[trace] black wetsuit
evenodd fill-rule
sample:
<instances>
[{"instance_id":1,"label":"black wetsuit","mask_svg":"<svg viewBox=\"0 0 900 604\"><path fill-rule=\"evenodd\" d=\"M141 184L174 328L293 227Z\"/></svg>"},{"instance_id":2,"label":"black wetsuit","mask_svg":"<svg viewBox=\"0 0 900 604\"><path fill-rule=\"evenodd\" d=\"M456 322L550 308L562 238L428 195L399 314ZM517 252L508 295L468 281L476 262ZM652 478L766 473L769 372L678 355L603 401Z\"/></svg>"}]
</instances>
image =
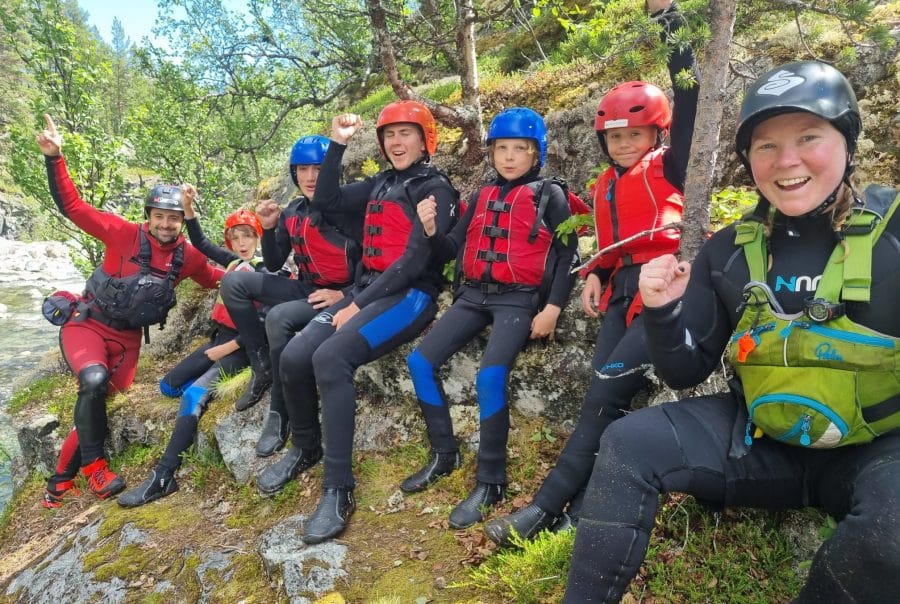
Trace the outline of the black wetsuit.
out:
<instances>
[{"instance_id":1,"label":"black wetsuit","mask_svg":"<svg viewBox=\"0 0 900 604\"><path fill-rule=\"evenodd\" d=\"M641 315L637 315L629 324L626 319L630 307L638 292L638 282L641 264L619 267L606 287L613 289L597 339L592 364L592 378L583 402L578 423L554 467L533 499L533 503L549 514L559 515L569 502L571 514L577 515L580 499L593 467L599 440L605 429L628 409L635 395L650 385L646 373L650 363L646 348ZM664 151L663 166L665 179L679 189L683 189L690 148L699 91L699 85L690 89L674 88L674 106L669 147ZM696 71L694 56L690 46L680 50L675 49L670 56L668 67L673 83L680 70ZM672 32L681 26L679 13L670 13L668 23ZM597 272L604 283L610 275Z\"/></svg>"},{"instance_id":2,"label":"black wetsuit","mask_svg":"<svg viewBox=\"0 0 900 604\"><path fill-rule=\"evenodd\" d=\"M318 315L284 349L281 360L281 378L286 395L293 446L312 450L321 443L317 389L321 396L326 439L324 487L353 489L354 483L351 465L356 399L353 377L357 368L378 358L417 336L432 320L437 310L435 298L443 286L442 263L433 256L430 239L425 237L421 223L415 218L402 255L381 272L368 270L360 263L353 289L339 302ZM402 171L393 170L340 187L341 161L346 146L332 141L326 154L317 183L314 204L325 211L338 212L381 211L377 204L368 204L372 200L390 200L404 205L411 216L415 216L417 202L433 194L437 202L437 231L445 234L453 225L458 204L458 195L447 178L429 163L419 162ZM354 302L361 310L336 332L331 322L333 315Z\"/></svg>"},{"instance_id":3,"label":"black wetsuit","mask_svg":"<svg viewBox=\"0 0 900 604\"><path fill-rule=\"evenodd\" d=\"M490 283L468 281L464 276L455 301L409 356L408 363L421 409L425 418L431 447L436 452L445 453L458 451L446 398L436 373L447 360L488 325L493 325L476 379L476 387L480 413L480 437L476 477L479 481L494 484L506 484L506 449L509 427L509 410L506 393L510 370L529 337L532 320L545 303L564 307L576 279L570 272L577 253L577 239L571 236L565 245L558 237L553 237L545 275L547 300L540 300L539 287L522 287L502 292L483 291L482 286L490 287ZM447 237L434 236L434 245L439 258L448 260L457 256L457 267L462 266L462 250L466 244L466 235L477 206L480 191L476 191L470 198L467 212ZM558 225L571 215L562 188L552 187L544 219L548 232L554 233ZM518 186L541 180L538 167L521 178L509 183L500 177L489 186L500 186L500 200ZM513 266L518 259L510 256Z\"/></svg>"},{"instance_id":4,"label":"black wetsuit","mask_svg":"<svg viewBox=\"0 0 900 604\"><path fill-rule=\"evenodd\" d=\"M742 404L730 393L684 400L640 410L613 424L604 434L581 512L566 596L566 602L618 602L643 561L661 492L686 492L709 504L777 508L822 507L840 523L815 556L807 583L795 602L896 602L900 591L900 435L886 434L869 444L828 449L802 448L763 437L739 457L731 447L743 440ZM674 388L687 388L704 380L716 367L740 316L738 309L749 273L743 251L736 243L733 226L717 233L702 249L692 267L690 281L683 298L643 313L652 360L661 376ZM788 219L777 217L769 242L772 260L767 282L786 313L800 312L837 241L827 217ZM846 303L850 319L891 336L900 337L900 318L895 305L900 293L900 218L896 213L873 249L871 303ZM732 438L736 425L741 433Z\"/></svg>"}]
</instances>

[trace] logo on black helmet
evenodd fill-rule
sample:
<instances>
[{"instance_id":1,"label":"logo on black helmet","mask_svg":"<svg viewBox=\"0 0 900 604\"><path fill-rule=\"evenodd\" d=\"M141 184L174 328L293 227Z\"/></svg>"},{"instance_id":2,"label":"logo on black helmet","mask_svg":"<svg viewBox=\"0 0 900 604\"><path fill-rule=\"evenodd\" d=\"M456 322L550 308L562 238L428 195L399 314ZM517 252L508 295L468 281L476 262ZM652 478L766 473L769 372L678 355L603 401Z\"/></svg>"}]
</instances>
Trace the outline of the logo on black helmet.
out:
<instances>
[{"instance_id":1,"label":"logo on black helmet","mask_svg":"<svg viewBox=\"0 0 900 604\"><path fill-rule=\"evenodd\" d=\"M757 89L757 94L766 95L779 96L788 91L804 83L806 79L786 70L781 70L770 76L764 85Z\"/></svg>"}]
</instances>

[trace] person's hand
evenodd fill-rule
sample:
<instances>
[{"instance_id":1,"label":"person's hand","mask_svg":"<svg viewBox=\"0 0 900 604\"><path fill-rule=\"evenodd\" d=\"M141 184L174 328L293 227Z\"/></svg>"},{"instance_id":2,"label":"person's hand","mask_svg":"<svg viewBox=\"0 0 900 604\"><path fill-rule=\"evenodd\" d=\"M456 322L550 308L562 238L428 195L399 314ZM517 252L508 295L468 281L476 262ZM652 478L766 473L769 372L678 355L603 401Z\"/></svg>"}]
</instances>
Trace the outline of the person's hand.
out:
<instances>
[{"instance_id":1,"label":"person's hand","mask_svg":"<svg viewBox=\"0 0 900 604\"><path fill-rule=\"evenodd\" d=\"M664 305L683 296L689 280L691 268L690 264L686 262L679 262L674 255L665 255L653 259L642 266L639 281L639 287L642 298L643 306L650 308L659 307Z\"/></svg>"},{"instance_id":2,"label":"person's hand","mask_svg":"<svg viewBox=\"0 0 900 604\"><path fill-rule=\"evenodd\" d=\"M531 326L530 339L536 339L549 336L552 341L556 325L561 312L561 307L551 304L547 304L543 310L542 310L533 318Z\"/></svg>"},{"instance_id":3,"label":"person's hand","mask_svg":"<svg viewBox=\"0 0 900 604\"><path fill-rule=\"evenodd\" d=\"M307 298L307 302L315 309L319 309L326 308L334 304L343 298L344 296L343 292L339 290L325 289L318 289L311 293Z\"/></svg>"},{"instance_id":4,"label":"person's hand","mask_svg":"<svg viewBox=\"0 0 900 604\"><path fill-rule=\"evenodd\" d=\"M181 185L182 201L185 219L192 219L196 216L193 205L197 194L197 190L193 185L185 183Z\"/></svg>"},{"instance_id":5,"label":"person's hand","mask_svg":"<svg viewBox=\"0 0 900 604\"><path fill-rule=\"evenodd\" d=\"M228 342L226 343L211 347L205 351L205 354L211 361L216 362L220 360L229 354L234 351L235 347Z\"/></svg>"},{"instance_id":6,"label":"person's hand","mask_svg":"<svg viewBox=\"0 0 900 604\"><path fill-rule=\"evenodd\" d=\"M259 217L262 228L266 230L274 228L277 224L281 209L277 203L270 199L264 199L259 202L256 207L256 213Z\"/></svg>"},{"instance_id":7,"label":"person's hand","mask_svg":"<svg viewBox=\"0 0 900 604\"><path fill-rule=\"evenodd\" d=\"M598 318L599 314L598 310L600 303L602 292L602 284L599 277L595 274L589 273L586 279L581 294L580 298L583 310L589 316L593 318Z\"/></svg>"},{"instance_id":8,"label":"person's hand","mask_svg":"<svg viewBox=\"0 0 900 604\"><path fill-rule=\"evenodd\" d=\"M332 323L336 330L338 330L360 311L359 307L352 301L348 306L340 310L333 316Z\"/></svg>"},{"instance_id":9,"label":"person's hand","mask_svg":"<svg viewBox=\"0 0 900 604\"><path fill-rule=\"evenodd\" d=\"M426 237L432 237L436 231L436 223L437 205L434 195L430 195L417 204L417 213L419 218L423 225L424 230Z\"/></svg>"},{"instance_id":10,"label":"person's hand","mask_svg":"<svg viewBox=\"0 0 900 604\"><path fill-rule=\"evenodd\" d=\"M46 128L41 132L36 135L36 141L42 153L46 156L57 156L61 154L62 138L49 114L44 114L44 118L46 123Z\"/></svg>"},{"instance_id":11,"label":"person's hand","mask_svg":"<svg viewBox=\"0 0 900 604\"><path fill-rule=\"evenodd\" d=\"M343 113L333 117L332 124L332 132L331 139L340 144L346 144L358 131L362 126L362 121L359 115L350 113Z\"/></svg>"},{"instance_id":12,"label":"person's hand","mask_svg":"<svg viewBox=\"0 0 900 604\"><path fill-rule=\"evenodd\" d=\"M646 0L646 4L647 12L650 14L656 13L656 12L667 9L673 4L673 0Z\"/></svg>"}]
</instances>

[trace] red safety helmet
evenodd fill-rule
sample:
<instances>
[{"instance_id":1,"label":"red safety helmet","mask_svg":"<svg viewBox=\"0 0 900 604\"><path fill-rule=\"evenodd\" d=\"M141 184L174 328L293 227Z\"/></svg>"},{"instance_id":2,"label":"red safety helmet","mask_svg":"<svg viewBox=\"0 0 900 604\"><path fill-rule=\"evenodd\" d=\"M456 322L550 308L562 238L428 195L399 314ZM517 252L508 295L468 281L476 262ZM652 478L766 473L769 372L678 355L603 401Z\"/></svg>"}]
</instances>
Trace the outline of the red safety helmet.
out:
<instances>
[{"instance_id":1,"label":"red safety helmet","mask_svg":"<svg viewBox=\"0 0 900 604\"><path fill-rule=\"evenodd\" d=\"M436 151L437 143L437 136L436 123L432 114L426 106L416 101L408 100L401 100L390 103L383 108L376 121L376 131L378 139L379 147L385 156L382 131L387 125L399 123L413 123L421 128L427 154L432 157Z\"/></svg>"},{"instance_id":2,"label":"red safety helmet","mask_svg":"<svg viewBox=\"0 0 900 604\"><path fill-rule=\"evenodd\" d=\"M632 81L615 86L600 101L596 115L594 128L599 134L611 128L655 125L664 135L672 123L672 113L669 102L664 92L655 85L641 81Z\"/></svg>"},{"instance_id":3,"label":"red safety helmet","mask_svg":"<svg viewBox=\"0 0 900 604\"><path fill-rule=\"evenodd\" d=\"M226 219L224 228L225 244L229 249L233 249L231 242L227 235L229 230L237 226L245 225L253 228L256 233L258 238L262 238L263 229L258 217L254 211L242 208L231 214Z\"/></svg>"}]
</instances>

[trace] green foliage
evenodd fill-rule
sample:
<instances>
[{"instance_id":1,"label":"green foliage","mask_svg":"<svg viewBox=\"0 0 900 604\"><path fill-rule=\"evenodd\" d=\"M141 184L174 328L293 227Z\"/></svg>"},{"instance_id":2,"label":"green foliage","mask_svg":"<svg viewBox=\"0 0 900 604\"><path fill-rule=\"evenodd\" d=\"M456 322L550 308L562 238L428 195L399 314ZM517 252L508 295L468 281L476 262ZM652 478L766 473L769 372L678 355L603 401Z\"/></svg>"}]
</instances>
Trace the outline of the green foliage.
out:
<instances>
[{"instance_id":1,"label":"green foliage","mask_svg":"<svg viewBox=\"0 0 900 604\"><path fill-rule=\"evenodd\" d=\"M522 549L502 550L486 559L481 565L470 571L469 580L459 586L475 587L497 597L521 603L557 602L562 600L569 568L575 531L570 530L555 534L545 531L539 534L534 540L526 542L515 540Z\"/></svg>"},{"instance_id":2,"label":"green foliage","mask_svg":"<svg viewBox=\"0 0 900 604\"><path fill-rule=\"evenodd\" d=\"M568 245L568 237L572 234L577 233L581 228L593 228L593 218L592 214L575 214L566 219L557 226L556 234L565 245Z\"/></svg>"},{"instance_id":3,"label":"green foliage","mask_svg":"<svg viewBox=\"0 0 900 604\"><path fill-rule=\"evenodd\" d=\"M393 101L397 98L393 90L390 86L384 86L374 91L358 102L347 109L348 112L359 114L363 118L375 119L384 107L384 106Z\"/></svg>"},{"instance_id":4,"label":"green foliage","mask_svg":"<svg viewBox=\"0 0 900 604\"><path fill-rule=\"evenodd\" d=\"M543 440L552 443L556 442L557 438L550 427L545 425L540 427L533 432L531 436L531 442L539 442Z\"/></svg>"},{"instance_id":5,"label":"green foliage","mask_svg":"<svg viewBox=\"0 0 900 604\"><path fill-rule=\"evenodd\" d=\"M211 479L216 480L222 473L227 471L224 461L216 447L207 446L205 447L192 447L182 454L182 459L189 468L192 481L198 489L204 489Z\"/></svg>"},{"instance_id":6,"label":"green foliage","mask_svg":"<svg viewBox=\"0 0 900 604\"><path fill-rule=\"evenodd\" d=\"M57 389L68 384L71 378L68 375L60 374L39 379L21 388L14 393L9 401L7 409L9 413L14 414L26 407L30 403L36 401L48 402L52 399Z\"/></svg>"},{"instance_id":7,"label":"green foliage","mask_svg":"<svg viewBox=\"0 0 900 604\"><path fill-rule=\"evenodd\" d=\"M710 208L710 229L716 231L738 220L755 206L758 200L756 192L747 188L728 187L717 192L713 193Z\"/></svg>"}]
</instances>

